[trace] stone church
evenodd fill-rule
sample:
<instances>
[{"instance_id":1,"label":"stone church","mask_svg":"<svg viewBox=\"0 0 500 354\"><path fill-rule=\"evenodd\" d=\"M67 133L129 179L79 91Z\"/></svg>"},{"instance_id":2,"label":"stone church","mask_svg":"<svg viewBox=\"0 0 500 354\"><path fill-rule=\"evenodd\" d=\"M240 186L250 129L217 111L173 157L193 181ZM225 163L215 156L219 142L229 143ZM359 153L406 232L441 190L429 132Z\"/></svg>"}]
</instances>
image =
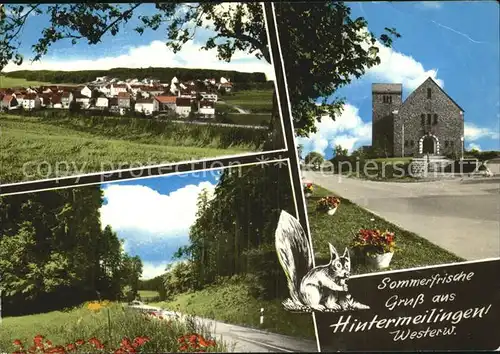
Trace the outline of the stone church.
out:
<instances>
[{"instance_id":1,"label":"stone church","mask_svg":"<svg viewBox=\"0 0 500 354\"><path fill-rule=\"evenodd\" d=\"M463 147L464 121L464 111L430 76L403 101L402 96L402 84L388 84L376 83L372 84L372 146L384 151L388 156L397 157L417 157L429 154L441 156L451 155L460 156Z\"/></svg>"}]
</instances>

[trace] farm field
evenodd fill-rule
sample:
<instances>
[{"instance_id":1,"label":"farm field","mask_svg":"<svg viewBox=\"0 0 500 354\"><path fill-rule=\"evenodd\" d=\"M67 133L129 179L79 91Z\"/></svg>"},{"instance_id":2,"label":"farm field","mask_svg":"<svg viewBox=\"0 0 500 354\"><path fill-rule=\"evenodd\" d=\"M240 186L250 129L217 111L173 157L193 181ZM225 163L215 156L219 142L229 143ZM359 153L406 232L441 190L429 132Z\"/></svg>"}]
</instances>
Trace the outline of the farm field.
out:
<instances>
[{"instance_id":1,"label":"farm field","mask_svg":"<svg viewBox=\"0 0 500 354\"><path fill-rule=\"evenodd\" d=\"M164 164L195 159L241 154L260 150L265 138L265 131L232 127L200 126L134 118L83 117L51 118L18 116L2 114L0 118L0 128L2 132L2 138L0 142L0 162L2 166L0 177L2 183L9 183L50 178L159 164Z\"/></svg>"},{"instance_id":2,"label":"farm field","mask_svg":"<svg viewBox=\"0 0 500 354\"><path fill-rule=\"evenodd\" d=\"M52 84L47 82L33 81L28 81L25 79L2 76L0 76L0 88L22 87L29 86L51 85ZM57 84L60 85L67 85L65 84Z\"/></svg>"},{"instance_id":3,"label":"farm field","mask_svg":"<svg viewBox=\"0 0 500 354\"><path fill-rule=\"evenodd\" d=\"M273 102L272 98L273 96L273 90L249 90L247 91L237 91L233 93L226 95L220 97L220 101L222 101L230 105L238 107L251 113L268 113L272 112L272 108Z\"/></svg>"}]
</instances>

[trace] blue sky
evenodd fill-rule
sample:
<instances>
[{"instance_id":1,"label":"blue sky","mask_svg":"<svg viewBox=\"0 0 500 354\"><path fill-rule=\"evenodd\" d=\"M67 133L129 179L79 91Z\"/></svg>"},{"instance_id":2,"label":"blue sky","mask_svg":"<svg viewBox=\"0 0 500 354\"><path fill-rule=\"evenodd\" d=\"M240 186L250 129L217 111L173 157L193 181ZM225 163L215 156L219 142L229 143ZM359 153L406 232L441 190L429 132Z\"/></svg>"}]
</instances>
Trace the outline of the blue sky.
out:
<instances>
[{"instance_id":1,"label":"blue sky","mask_svg":"<svg viewBox=\"0 0 500 354\"><path fill-rule=\"evenodd\" d=\"M199 50L213 32L206 29L198 29L193 40L187 43L182 51L176 54L172 52L165 46L166 36L166 24L156 31L146 30L142 36L133 30L141 22L137 19L137 15L150 15L155 13L154 4L143 4L135 10L135 15L128 24L124 25L116 36L109 34L104 36L101 43L90 46L84 40L72 45L70 40L60 41L52 45L48 53L41 61L31 64L29 59L33 57L31 46L36 43L42 29L48 26L49 17L45 14L30 16L22 33L20 50L26 59L24 64L20 67L13 64L8 65L4 70L9 71L24 69L31 70L68 70L109 69L115 67L175 67L206 68L226 70L236 70L246 72L265 72L270 80L275 78L272 66L250 54L239 52L235 54L234 59L231 63L219 61L214 50L209 51ZM231 8L231 4L223 4L224 9ZM125 8L129 7L124 4Z\"/></svg>"},{"instance_id":2,"label":"blue sky","mask_svg":"<svg viewBox=\"0 0 500 354\"><path fill-rule=\"evenodd\" d=\"M402 37L396 40L392 50L385 50L380 53L382 61L380 66L369 71L364 77L339 91L337 95L346 98L348 104L345 108L344 114L335 122L328 120L318 124L319 132L308 139L300 139L300 143L304 144L304 154L313 150L324 153L329 158L332 154L332 146L339 144L348 149L371 144L371 83L378 82L403 83L404 98L420 83L431 75L444 89L465 111L465 147L478 147L483 150L499 150L499 99L500 95L499 22L499 5L496 1L456 2L406 2L364 2L350 3L353 18L360 16L367 18L369 30L377 34L382 33L384 27L395 27Z\"/></svg>"},{"instance_id":3,"label":"blue sky","mask_svg":"<svg viewBox=\"0 0 500 354\"><path fill-rule=\"evenodd\" d=\"M125 241L125 251L133 256L138 255L144 262L143 278L150 278L164 273L166 265L172 261L172 257L179 247L189 244L189 228L195 221L197 208L196 204L198 195L204 188L213 191L220 175L221 170L213 170L150 178L145 178L128 181L103 184L101 187L104 193L105 202L100 211L102 226L111 225L121 239Z\"/></svg>"}]
</instances>

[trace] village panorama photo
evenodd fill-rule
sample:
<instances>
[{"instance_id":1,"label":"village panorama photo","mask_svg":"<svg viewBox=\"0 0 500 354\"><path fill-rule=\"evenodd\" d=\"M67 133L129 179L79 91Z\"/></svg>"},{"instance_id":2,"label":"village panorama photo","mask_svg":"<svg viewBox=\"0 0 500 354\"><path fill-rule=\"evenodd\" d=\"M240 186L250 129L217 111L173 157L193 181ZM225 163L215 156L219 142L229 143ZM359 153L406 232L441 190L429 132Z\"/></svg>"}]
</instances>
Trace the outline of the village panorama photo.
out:
<instances>
[{"instance_id":1,"label":"village panorama photo","mask_svg":"<svg viewBox=\"0 0 500 354\"><path fill-rule=\"evenodd\" d=\"M2 132L0 161L3 167L0 174L1 184L7 184L157 165L285 149L282 126L275 93L274 70L269 49L265 18L262 4L177 4L48 4L1 5L0 10L0 24L5 41L0 56L0 128Z\"/></svg>"}]
</instances>

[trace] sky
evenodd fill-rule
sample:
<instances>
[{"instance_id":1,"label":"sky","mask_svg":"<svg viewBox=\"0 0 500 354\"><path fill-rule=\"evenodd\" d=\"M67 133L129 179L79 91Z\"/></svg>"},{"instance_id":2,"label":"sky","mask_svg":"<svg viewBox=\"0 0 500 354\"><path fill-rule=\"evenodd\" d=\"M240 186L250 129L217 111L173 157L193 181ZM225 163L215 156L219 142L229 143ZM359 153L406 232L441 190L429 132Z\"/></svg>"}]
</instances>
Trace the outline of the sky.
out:
<instances>
[{"instance_id":1,"label":"sky","mask_svg":"<svg viewBox=\"0 0 500 354\"><path fill-rule=\"evenodd\" d=\"M272 66L263 60L259 60L254 55L241 52L236 52L230 63L220 61L216 56L216 50L205 51L200 49L214 32L203 28L197 30L194 39L186 43L181 51L175 54L166 47L166 25L162 26L157 31L147 30L141 36L132 29L142 23L137 19L137 15L151 15L156 13L154 4L143 4L135 10L136 14L129 23L122 27L119 33L114 37L110 34L104 36L101 43L90 46L83 40L74 45L68 40L59 41L52 45L47 54L39 61L31 63L29 59L33 58L32 45L36 43L40 35L42 29L48 26L49 18L46 14L30 16L22 33L20 50L26 61L20 66L10 63L4 68L5 72L16 70L62 70L66 71L100 69L104 70L119 67L139 68L144 67L174 67L234 70L244 72L262 72L266 73L268 80L274 80L274 71ZM232 4L223 4L224 9L231 8Z\"/></svg>"},{"instance_id":2,"label":"sky","mask_svg":"<svg viewBox=\"0 0 500 354\"><path fill-rule=\"evenodd\" d=\"M341 116L334 121L330 119L323 119L317 126L319 132L299 141L304 147L303 156L312 151L320 152L328 158L332 157L333 146L339 145L351 151L361 146L371 144L371 83L403 83L403 99L430 75L464 110L465 128L465 147L483 150L500 150L499 123L500 72L499 41L499 6L497 1L415 2L405 1L403 2L349 2L352 12L352 18L363 17L368 21L368 29L376 34L382 34L384 27L394 27L403 36L395 41L392 49L382 48L380 54L381 64L368 70L364 76L338 91L335 95L345 98L347 103Z\"/></svg>"},{"instance_id":3,"label":"sky","mask_svg":"<svg viewBox=\"0 0 500 354\"><path fill-rule=\"evenodd\" d=\"M124 240L124 249L129 255L134 256L138 255L143 261L143 279L150 279L165 273L166 265L176 260L172 258L178 248L189 244L189 229L196 219L198 194L205 188L212 193L217 183L220 175L221 170L211 170L149 178L136 179L130 181L106 183L101 186L104 194L104 203L100 211L102 228L109 224L117 234L119 238Z\"/></svg>"}]
</instances>

